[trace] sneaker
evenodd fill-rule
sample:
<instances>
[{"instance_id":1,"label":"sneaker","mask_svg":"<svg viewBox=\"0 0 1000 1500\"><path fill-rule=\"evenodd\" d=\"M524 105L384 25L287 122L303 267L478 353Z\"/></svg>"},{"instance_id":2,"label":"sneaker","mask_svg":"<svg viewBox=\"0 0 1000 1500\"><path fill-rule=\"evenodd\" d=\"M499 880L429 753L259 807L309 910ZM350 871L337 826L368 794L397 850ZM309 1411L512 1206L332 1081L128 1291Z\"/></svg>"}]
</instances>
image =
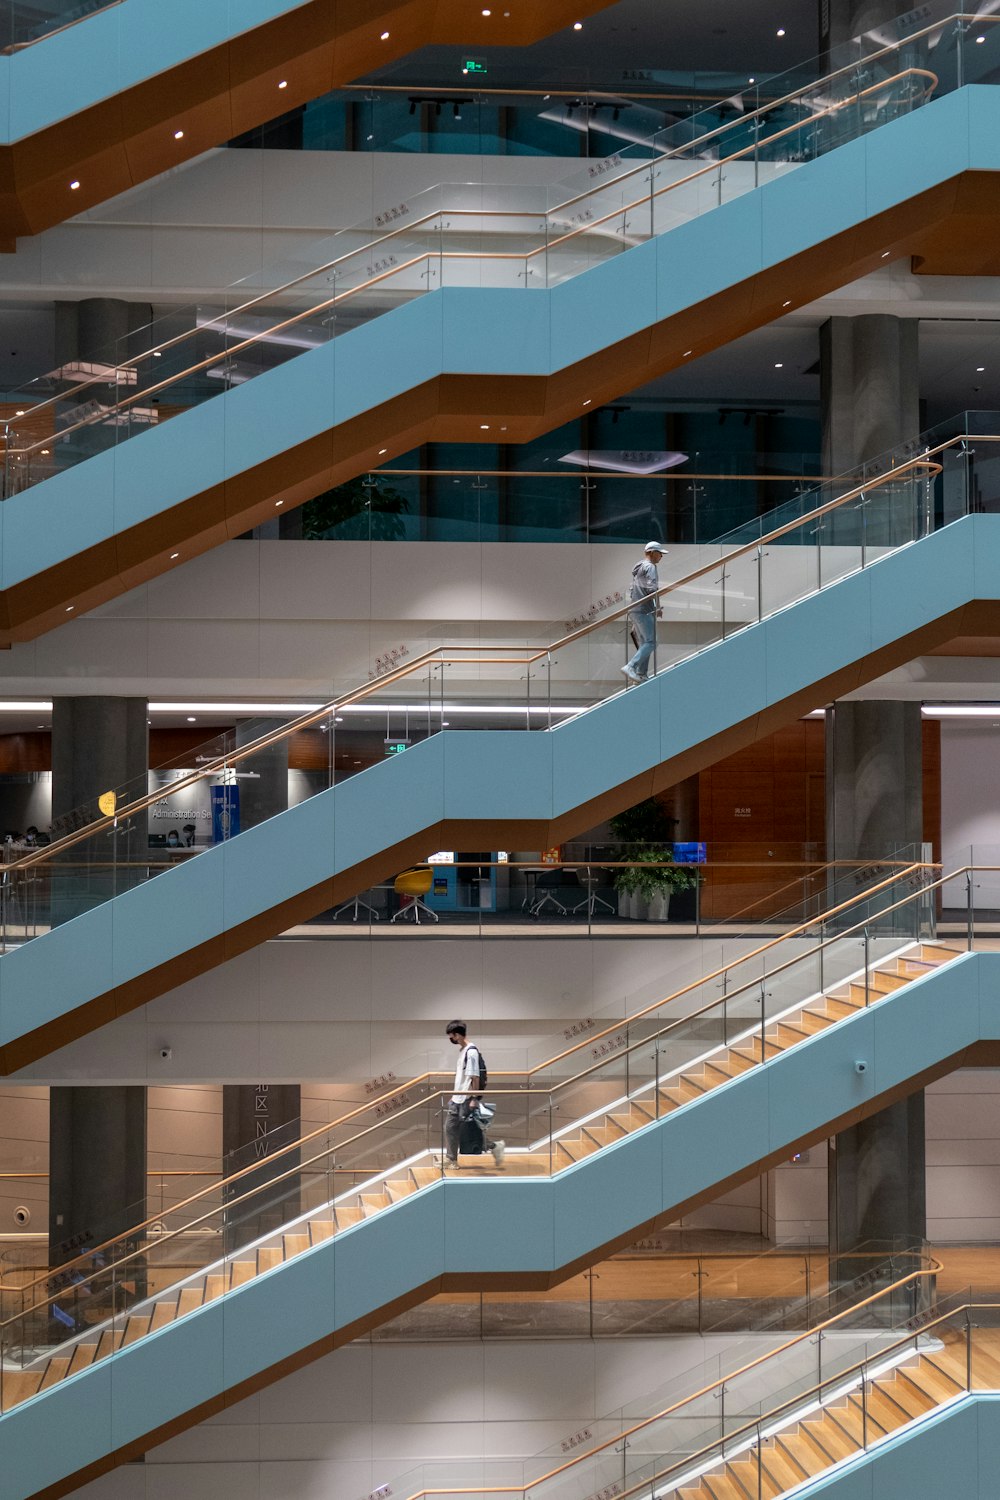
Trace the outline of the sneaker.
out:
<instances>
[{"instance_id":1,"label":"sneaker","mask_svg":"<svg viewBox=\"0 0 1000 1500\"><path fill-rule=\"evenodd\" d=\"M502 1166L505 1158L505 1141L500 1140L493 1143L490 1148L496 1167Z\"/></svg>"},{"instance_id":2,"label":"sneaker","mask_svg":"<svg viewBox=\"0 0 1000 1500\"><path fill-rule=\"evenodd\" d=\"M630 666L626 665L621 668L620 670L630 682L638 682L642 680L639 674L634 671Z\"/></svg>"}]
</instances>

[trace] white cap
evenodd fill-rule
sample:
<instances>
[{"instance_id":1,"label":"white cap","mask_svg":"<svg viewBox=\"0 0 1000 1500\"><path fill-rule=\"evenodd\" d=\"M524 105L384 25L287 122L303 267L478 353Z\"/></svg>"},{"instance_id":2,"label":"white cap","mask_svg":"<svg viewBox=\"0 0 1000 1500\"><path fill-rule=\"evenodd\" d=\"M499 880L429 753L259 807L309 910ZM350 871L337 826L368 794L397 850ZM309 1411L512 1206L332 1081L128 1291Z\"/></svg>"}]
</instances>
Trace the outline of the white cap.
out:
<instances>
[{"instance_id":1,"label":"white cap","mask_svg":"<svg viewBox=\"0 0 1000 1500\"><path fill-rule=\"evenodd\" d=\"M660 542L652 541L647 543L644 549L644 553L656 552L666 556L666 549Z\"/></svg>"}]
</instances>

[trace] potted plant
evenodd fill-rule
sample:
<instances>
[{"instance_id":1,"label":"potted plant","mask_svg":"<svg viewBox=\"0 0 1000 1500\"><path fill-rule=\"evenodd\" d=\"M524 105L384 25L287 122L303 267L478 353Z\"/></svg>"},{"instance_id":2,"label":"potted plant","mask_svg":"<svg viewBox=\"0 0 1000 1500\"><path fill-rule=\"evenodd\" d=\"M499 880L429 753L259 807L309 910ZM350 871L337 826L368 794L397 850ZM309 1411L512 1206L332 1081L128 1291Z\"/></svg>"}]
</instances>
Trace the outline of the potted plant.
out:
<instances>
[{"instance_id":1,"label":"potted plant","mask_svg":"<svg viewBox=\"0 0 1000 1500\"><path fill-rule=\"evenodd\" d=\"M692 889L697 883L697 876L685 868L673 866L673 855L670 841L676 820L670 817L655 799L650 798L618 815L610 821L611 832L622 841L615 858L629 863L616 874L615 884L619 897L619 915L656 921L665 921L672 892Z\"/></svg>"}]
</instances>

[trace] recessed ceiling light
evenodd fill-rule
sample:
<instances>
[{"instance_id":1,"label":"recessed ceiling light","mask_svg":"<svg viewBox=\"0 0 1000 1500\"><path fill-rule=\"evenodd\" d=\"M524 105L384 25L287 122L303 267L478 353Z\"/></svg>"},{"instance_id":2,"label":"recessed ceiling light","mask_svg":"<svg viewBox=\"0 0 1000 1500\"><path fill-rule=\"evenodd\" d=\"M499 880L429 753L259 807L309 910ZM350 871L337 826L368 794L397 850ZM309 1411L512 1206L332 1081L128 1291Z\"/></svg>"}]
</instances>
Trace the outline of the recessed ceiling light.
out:
<instances>
[{"instance_id":1,"label":"recessed ceiling light","mask_svg":"<svg viewBox=\"0 0 1000 1500\"><path fill-rule=\"evenodd\" d=\"M379 450L379 456L382 456L386 454L388 450L385 448Z\"/></svg>"},{"instance_id":2,"label":"recessed ceiling light","mask_svg":"<svg viewBox=\"0 0 1000 1500\"><path fill-rule=\"evenodd\" d=\"M80 180L75 179L70 182L69 186L71 190L75 190L79 189L81 185Z\"/></svg>"},{"instance_id":3,"label":"recessed ceiling light","mask_svg":"<svg viewBox=\"0 0 1000 1500\"><path fill-rule=\"evenodd\" d=\"M187 722L192 723L196 723L196 716L192 716L188 715L187 718Z\"/></svg>"},{"instance_id":4,"label":"recessed ceiling light","mask_svg":"<svg viewBox=\"0 0 1000 1500\"><path fill-rule=\"evenodd\" d=\"M66 612L71 612L74 610L75 606L71 605L66 607Z\"/></svg>"},{"instance_id":5,"label":"recessed ceiling light","mask_svg":"<svg viewBox=\"0 0 1000 1500\"><path fill-rule=\"evenodd\" d=\"M592 398L588 398L582 402L583 406L586 406L592 403Z\"/></svg>"},{"instance_id":6,"label":"recessed ceiling light","mask_svg":"<svg viewBox=\"0 0 1000 1500\"><path fill-rule=\"evenodd\" d=\"M50 450L46 449L42 449L41 452L43 456L47 456L50 454Z\"/></svg>"},{"instance_id":7,"label":"recessed ceiling light","mask_svg":"<svg viewBox=\"0 0 1000 1500\"><path fill-rule=\"evenodd\" d=\"M982 44L986 41L985 35L979 35L975 40L977 44Z\"/></svg>"},{"instance_id":8,"label":"recessed ceiling light","mask_svg":"<svg viewBox=\"0 0 1000 1500\"><path fill-rule=\"evenodd\" d=\"M174 139L179 140L183 139L184 135L184 131L182 129L174 131Z\"/></svg>"},{"instance_id":9,"label":"recessed ceiling light","mask_svg":"<svg viewBox=\"0 0 1000 1500\"><path fill-rule=\"evenodd\" d=\"M889 254L891 253L887 250L888 251L883 252L881 258L888 258Z\"/></svg>"},{"instance_id":10,"label":"recessed ceiling light","mask_svg":"<svg viewBox=\"0 0 1000 1500\"><path fill-rule=\"evenodd\" d=\"M693 351L689 349L689 350L685 351L683 357L689 357L692 353Z\"/></svg>"},{"instance_id":11,"label":"recessed ceiling light","mask_svg":"<svg viewBox=\"0 0 1000 1500\"><path fill-rule=\"evenodd\" d=\"M751 76L748 80L749 84L751 85L755 84L755 77Z\"/></svg>"},{"instance_id":12,"label":"recessed ceiling light","mask_svg":"<svg viewBox=\"0 0 1000 1500\"><path fill-rule=\"evenodd\" d=\"M976 368L976 373L984 373L986 368L981 366Z\"/></svg>"},{"instance_id":13,"label":"recessed ceiling light","mask_svg":"<svg viewBox=\"0 0 1000 1500\"><path fill-rule=\"evenodd\" d=\"M157 358L163 357L161 351L155 350L152 353L152 357Z\"/></svg>"},{"instance_id":14,"label":"recessed ceiling light","mask_svg":"<svg viewBox=\"0 0 1000 1500\"><path fill-rule=\"evenodd\" d=\"M780 38L786 35L785 28L782 27L777 29L776 35Z\"/></svg>"},{"instance_id":15,"label":"recessed ceiling light","mask_svg":"<svg viewBox=\"0 0 1000 1500\"><path fill-rule=\"evenodd\" d=\"M489 424L480 424L480 430L485 430L483 431L489 430Z\"/></svg>"},{"instance_id":16,"label":"recessed ceiling light","mask_svg":"<svg viewBox=\"0 0 1000 1500\"><path fill-rule=\"evenodd\" d=\"M287 88L287 80L280 80L277 86L279 90L283 90Z\"/></svg>"},{"instance_id":17,"label":"recessed ceiling light","mask_svg":"<svg viewBox=\"0 0 1000 1500\"><path fill-rule=\"evenodd\" d=\"M783 307L788 307L792 304L790 299L783 302Z\"/></svg>"},{"instance_id":18,"label":"recessed ceiling light","mask_svg":"<svg viewBox=\"0 0 1000 1500\"><path fill-rule=\"evenodd\" d=\"M280 508L284 504L283 500L279 500L275 502L275 508Z\"/></svg>"},{"instance_id":19,"label":"recessed ceiling light","mask_svg":"<svg viewBox=\"0 0 1000 1500\"><path fill-rule=\"evenodd\" d=\"M14 414L18 417L22 417L26 414L24 410L17 410Z\"/></svg>"},{"instance_id":20,"label":"recessed ceiling light","mask_svg":"<svg viewBox=\"0 0 1000 1500\"><path fill-rule=\"evenodd\" d=\"M170 555L170 560L176 560L180 556L179 552L175 552Z\"/></svg>"},{"instance_id":21,"label":"recessed ceiling light","mask_svg":"<svg viewBox=\"0 0 1000 1500\"><path fill-rule=\"evenodd\" d=\"M487 17L487 18L491 16L491 10L487 8L483 8L482 13L483 17Z\"/></svg>"},{"instance_id":22,"label":"recessed ceiling light","mask_svg":"<svg viewBox=\"0 0 1000 1500\"><path fill-rule=\"evenodd\" d=\"M775 369L783 369L783 362L776 362L774 366Z\"/></svg>"},{"instance_id":23,"label":"recessed ceiling light","mask_svg":"<svg viewBox=\"0 0 1000 1500\"><path fill-rule=\"evenodd\" d=\"M381 35L381 40L384 41L389 39L390 34L388 31L384 31Z\"/></svg>"},{"instance_id":24,"label":"recessed ceiling light","mask_svg":"<svg viewBox=\"0 0 1000 1500\"><path fill-rule=\"evenodd\" d=\"M576 31L581 31L583 28L583 23L579 21L574 23L573 28Z\"/></svg>"},{"instance_id":25,"label":"recessed ceiling light","mask_svg":"<svg viewBox=\"0 0 1000 1500\"><path fill-rule=\"evenodd\" d=\"M443 720L442 721L442 727L449 727L449 722L451 721Z\"/></svg>"}]
</instances>

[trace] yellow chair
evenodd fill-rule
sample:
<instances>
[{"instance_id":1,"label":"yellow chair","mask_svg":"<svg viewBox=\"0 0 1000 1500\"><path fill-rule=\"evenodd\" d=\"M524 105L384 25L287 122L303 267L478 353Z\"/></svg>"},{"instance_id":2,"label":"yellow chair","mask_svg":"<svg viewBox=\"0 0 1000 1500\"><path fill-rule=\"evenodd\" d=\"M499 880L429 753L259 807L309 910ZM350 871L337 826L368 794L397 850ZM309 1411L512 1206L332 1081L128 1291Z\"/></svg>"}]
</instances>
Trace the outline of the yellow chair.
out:
<instances>
[{"instance_id":1,"label":"yellow chair","mask_svg":"<svg viewBox=\"0 0 1000 1500\"><path fill-rule=\"evenodd\" d=\"M421 898L430 892L433 880L433 868L428 865L409 870L397 876L394 881L394 892L399 897L407 896L411 898L410 902L393 915L392 922L405 918L412 913L415 924L419 925L421 909L437 923L439 915L428 906Z\"/></svg>"}]
</instances>

